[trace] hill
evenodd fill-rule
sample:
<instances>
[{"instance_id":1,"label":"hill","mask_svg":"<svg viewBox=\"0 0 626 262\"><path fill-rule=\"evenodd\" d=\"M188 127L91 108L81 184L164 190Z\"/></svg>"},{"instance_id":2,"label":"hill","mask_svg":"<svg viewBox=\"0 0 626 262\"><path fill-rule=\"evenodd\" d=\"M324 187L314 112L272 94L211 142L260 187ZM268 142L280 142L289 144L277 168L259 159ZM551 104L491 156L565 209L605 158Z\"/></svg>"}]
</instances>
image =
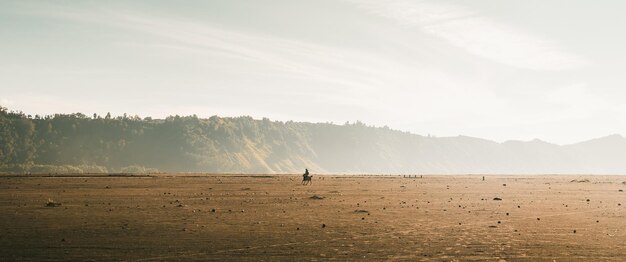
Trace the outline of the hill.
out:
<instances>
[{"instance_id":1,"label":"hill","mask_svg":"<svg viewBox=\"0 0 626 262\"><path fill-rule=\"evenodd\" d=\"M382 127L371 127L359 122L341 125L326 123L278 122L267 119L257 120L247 117L226 118L214 116L204 120L195 116L171 116L164 119L141 118L136 116L102 117L94 114L91 118L81 114L59 114L48 116L30 116L0 108L0 171L16 173L33 172L149 172L154 171L185 172L270 173L299 173L306 167L316 173L409 173L460 174L466 173L521 174L626 173L626 163L619 158L626 154L626 139L618 134L571 145L560 146L538 140L528 141L509 141L502 143L464 136L452 137L427 137Z\"/></svg>"}]
</instances>

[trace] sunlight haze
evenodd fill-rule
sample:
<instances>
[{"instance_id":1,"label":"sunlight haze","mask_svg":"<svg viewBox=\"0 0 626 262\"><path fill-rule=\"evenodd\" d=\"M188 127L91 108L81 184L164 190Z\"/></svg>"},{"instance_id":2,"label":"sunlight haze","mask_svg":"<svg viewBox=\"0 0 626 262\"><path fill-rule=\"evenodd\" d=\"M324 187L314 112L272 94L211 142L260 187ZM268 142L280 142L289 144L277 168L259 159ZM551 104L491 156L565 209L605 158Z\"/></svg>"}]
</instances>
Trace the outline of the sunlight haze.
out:
<instances>
[{"instance_id":1,"label":"sunlight haze","mask_svg":"<svg viewBox=\"0 0 626 262\"><path fill-rule=\"evenodd\" d=\"M558 144L568 144L612 134L626 134L626 75L621 72L626 66L626 36L622 33L626 18L622 13L626 4L620 1L411 1L407 0L285 1L213 1L1 1L0 9L0 105L32 115L76 112L120 115L125 113L164 118L169 115L228 116L248 115L258 119L268 116L271 120L344 123L358 120L369 125L384 126L421 135L448 136L466 135L499 141L539 139Z\"/></svg>"}]
</instances>

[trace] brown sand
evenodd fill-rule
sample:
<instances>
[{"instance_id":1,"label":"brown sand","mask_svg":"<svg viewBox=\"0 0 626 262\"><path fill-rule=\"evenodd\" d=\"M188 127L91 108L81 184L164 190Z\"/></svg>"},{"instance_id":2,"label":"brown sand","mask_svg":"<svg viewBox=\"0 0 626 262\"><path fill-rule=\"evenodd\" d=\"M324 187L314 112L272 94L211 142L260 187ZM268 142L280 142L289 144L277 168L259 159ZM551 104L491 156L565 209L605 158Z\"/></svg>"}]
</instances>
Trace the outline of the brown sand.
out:
<instances>
[{"instance_id":1,"label":"brown sand","mask_svg":"<svg viewBox=\"0 0 626 262\"><path fill-rule=\"evenodd\" d=\"M618 191L625 188L626 176L487 176L484 182L481 176L425 176L421 178L405 178L398 176L315 176L311 186L301 186L299 176L163 176L153 177L0 177L0 253L3 260L319 260L404 260L423 261L462 260L553 261L626 260L626 193ZM48 198L61 205L47 208Z\"/></svg>"}]
</instances>

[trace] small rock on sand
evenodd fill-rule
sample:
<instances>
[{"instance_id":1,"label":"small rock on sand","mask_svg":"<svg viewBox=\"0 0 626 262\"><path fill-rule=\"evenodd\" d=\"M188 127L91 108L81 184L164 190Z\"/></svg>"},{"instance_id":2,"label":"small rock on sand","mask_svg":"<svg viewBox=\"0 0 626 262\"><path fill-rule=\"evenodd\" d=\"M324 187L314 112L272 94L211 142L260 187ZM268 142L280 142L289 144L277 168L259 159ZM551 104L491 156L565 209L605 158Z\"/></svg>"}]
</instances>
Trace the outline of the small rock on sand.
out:
<instances>
[{"instance_id":1,"label":"small rock on sand","mask_svg":"<svg viewBox=\"0 0 626 262\"><path fill-rule=\"evenodd\" d=\"M317 195L314 195L309 198L311 199L320 200L325 198L325 197Z\"/></svg>"},{"instance_id":2,"label":"small rock on sand","mask_svg":"<svg viewBox=\"0 0 626 262\"><path fill-rule=\"evenodd\" d=\"M492 199L496 201L501 201L502 199L503 198L496 197Z\"/></svg>"},{"instance_id":3,"label":"small rock on sand","mask_svg":"<svg viewBox=\"0 0 626 262\"><path fill-rule=\"evenodd\" d=\"M49 198L46 204L46 207L57 207L63 205L60 203L58 203L50 199Z\"/></svg>"}]
</instances>

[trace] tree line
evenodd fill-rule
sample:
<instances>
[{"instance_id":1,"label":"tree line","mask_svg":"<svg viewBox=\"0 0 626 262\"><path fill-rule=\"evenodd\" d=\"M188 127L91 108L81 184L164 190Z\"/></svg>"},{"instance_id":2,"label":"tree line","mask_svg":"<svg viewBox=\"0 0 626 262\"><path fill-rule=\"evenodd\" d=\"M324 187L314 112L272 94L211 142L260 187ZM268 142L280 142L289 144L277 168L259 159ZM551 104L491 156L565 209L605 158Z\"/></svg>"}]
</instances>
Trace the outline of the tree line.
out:
<instances>
[{"instance_id":1,"label":"tree line","mask_svg":"<svg viewBox=\"0 0 626 262\"><path fill-rule=\"evenodd\" d=\"M360 137L354 135L353 129L376 130L359 122L342 126L326 123L313 124L309 123L271 121L267 118L256 120L248 116L238 117L221 117L215 116L205 119L194 116L170 116L164 119L143 118L125 115L113 117L108 113L104 118L98 115L88 116L81 113L33 116L0 107L0 171L12 173L95 173L118 172L256 172L298 172L306 167L324 171L321 163L326 162L332 167L336 156L343 151L358 149ZM357 157L350 152L349 158Z\"/></svg>"},{"instance_id":2,"label":"tree line","mask_svg":"<svg viewBox=\"0 0 626 262\"><path fill-rule=\"evenodd\" d=\"M252 173L301 173L306 167L314 173L380 173L387 174L410 173L452 174L467 173L518 174L553 173L573 174L584 173L625 173L626 165L620 157L626 153L626 138L615 135L570 145L560 146L537 140L529 141L509 141L502 143L464 136L440 137L422 136L381 127L368 126L360 122L342 124L271 121L267 118L255 119L249 116L200 118L196 116L170 116L163 119L142 118L137 116L85 115L80 113L33 116L0 107L0 173L119 173L181 172Z\"/></svg>"}]
</instances>

